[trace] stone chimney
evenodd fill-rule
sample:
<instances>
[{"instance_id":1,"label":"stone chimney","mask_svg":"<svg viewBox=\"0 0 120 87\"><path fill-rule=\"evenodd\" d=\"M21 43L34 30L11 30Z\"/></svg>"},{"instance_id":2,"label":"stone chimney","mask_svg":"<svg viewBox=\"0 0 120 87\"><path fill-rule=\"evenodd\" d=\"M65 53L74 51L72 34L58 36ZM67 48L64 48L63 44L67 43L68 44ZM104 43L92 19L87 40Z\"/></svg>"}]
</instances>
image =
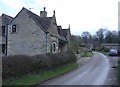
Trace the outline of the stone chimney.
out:
<instances>
[{"instance_id":1,"label":"stone chimney","mask_svg":"<svg viewBox=\"0 0 120 87\"><path fill-rule=\"evenodd\" d=\"M46 8L44 6L44 11L40 11L40 17L47 17L47 12L45 10Z\"/></svg>"}]
</instances>

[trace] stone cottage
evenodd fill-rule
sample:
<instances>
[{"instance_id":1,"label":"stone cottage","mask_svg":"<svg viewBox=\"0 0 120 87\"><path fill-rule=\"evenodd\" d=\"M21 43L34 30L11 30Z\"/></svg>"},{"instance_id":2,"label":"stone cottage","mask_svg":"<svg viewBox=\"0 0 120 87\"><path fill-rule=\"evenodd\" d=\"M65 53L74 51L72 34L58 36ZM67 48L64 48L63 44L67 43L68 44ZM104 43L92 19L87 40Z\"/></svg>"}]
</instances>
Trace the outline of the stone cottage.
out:
<instances>
[{"instance_id":1,"label":"stone cottage","mask_svg":"<svg viewBox=\"0 0 120 87\"><path fill-rule=\"evenodd\" d=\"M12 21L13 17L9 16L5 14L2 14L0 17L0 53L2 53L4 55L8 54L7 53L7 32L9 23Z\"/></svg>"},{"instance_id":2,"label":"stone cottage","mask_svg":"<svg viewBox=\"0 0 120 87\"><path fill-rule=\"evenodd\" d=\"M71 34L70 33L70 27L67 28L69 29L62 29L62 27L57 25L55 14L55 10L53 13L53 16L51 17L47 17L47 13L45 9L45 6L43 11L40 11L40 16L37 15L27 9L23 7L22 9L11 22L9 26L8 27L8 38L7 51L7 55L18 55L23 54L32 55L39 54L50 53L65 52L69 50L69 42Z\"/></svg>"}]
</instances>

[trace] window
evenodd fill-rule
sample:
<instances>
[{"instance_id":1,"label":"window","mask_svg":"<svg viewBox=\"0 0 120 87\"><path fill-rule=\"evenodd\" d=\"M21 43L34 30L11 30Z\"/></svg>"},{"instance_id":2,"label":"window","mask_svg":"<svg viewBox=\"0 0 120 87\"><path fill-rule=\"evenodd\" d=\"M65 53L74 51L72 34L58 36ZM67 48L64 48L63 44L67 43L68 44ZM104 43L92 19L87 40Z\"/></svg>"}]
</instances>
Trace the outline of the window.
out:
<instances>
[{"instance_id":1,"label":"window","mask_svg":"<svg viewBox=\"0 0 120 87\"><path fill-rule=\"evenodd\" d=\"M12 25L12 32L16 32L16 25Z\"/></svg>"},{"instance_id":2,"label":"window","mask_svg":"<svg viewBox=\"0 0 120 87\"><path fill-rule=\"evenodd\" d=\"M2 52L4 55L5 51L5 44L2 44Z\"/></svg>"},{"instance_id":3,"label":"window","mask_svg":"<svg viewBox=\"0 0 120 87\"><path fill-rule=\"evenodd\" d=\"M57 51L56 50L56 47L54 42L53 44L53 52Z\"/></svg>"},{"instance_id":4,"label":"window","mask_svg":"<svg viewBox=\"0 0 120 87\"><path fill-rule=\"evenodd\" d=\"M53 42L52 45L52 52L55 53L56 51L56 42Z\"/></svg>"},{"instance_id":5,"label":"window","mask_svg":"<svg viewBox=\"0 0 120 87\"><path fill-rule=\"evenodd\" d=\"M5 36L5 26L2 26L2 36Z\"/></svg>"}]
</instances>

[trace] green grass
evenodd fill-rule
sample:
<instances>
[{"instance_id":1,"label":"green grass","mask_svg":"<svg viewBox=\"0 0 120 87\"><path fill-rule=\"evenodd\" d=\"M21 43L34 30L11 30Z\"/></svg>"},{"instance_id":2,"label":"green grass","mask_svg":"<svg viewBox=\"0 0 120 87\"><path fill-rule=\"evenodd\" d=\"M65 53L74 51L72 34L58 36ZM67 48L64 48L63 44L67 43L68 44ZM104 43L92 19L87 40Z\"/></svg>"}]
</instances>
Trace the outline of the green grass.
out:
<instances>
[{"instance_id":1,"label":"green grass","mask_svg":"<svg viewBox=\"0 0 120 87\"><path fill-rule=\"evenodd\" d=\"M91 52L82 52L81 55L81 57L90 57L94 54Z\"/></svg>"},{"instance_id":2,"label":"green grass","mask_svg":"<svg viewBox=\"0 0 120 87\"><path fill-rule=\"evenodd\" d=\"M120 59L118 62L118 83L120 87Z\"/></svg>"},{"instance_id":3,"label":"green grass","mask_svg":"<svg viewBox=\"0 0 120 87\"><path fill-rule=\"evenodd\" d=\"M108 52L98 51L99 52L105 55L109 55L109 53Z\"/></svg>"},{"instance_id":4,"label":"green grass","mask_svg":"<svg viewBox=\"0 0 120 87\"><path fill-rule=\"evenodd\" d=\"M109 55L109 52L99 51L94 51L97 52L101 53L105 55Z\"/></svg>"},{"instance_id":5,"label":"green grass","mask_svg":"<svg viewBox=\"0 0 120 87\"><path fill-rule=\"evenodd\" d=\"M78 64L74 63L70 63L72 64L66 64L68 65L61 66L55 69L48 71L45 72L45 71L41 73L37 74L23 76L22 78L17 80L17 79L3 81L3 86L6 85L17 85L17 87L22 87L19 85L27 85L25 87L29 85L34 85L47 80L49 79L60 75L70 71L76 68L77 66L78 68Z\"/></svg>"}]
</instances>

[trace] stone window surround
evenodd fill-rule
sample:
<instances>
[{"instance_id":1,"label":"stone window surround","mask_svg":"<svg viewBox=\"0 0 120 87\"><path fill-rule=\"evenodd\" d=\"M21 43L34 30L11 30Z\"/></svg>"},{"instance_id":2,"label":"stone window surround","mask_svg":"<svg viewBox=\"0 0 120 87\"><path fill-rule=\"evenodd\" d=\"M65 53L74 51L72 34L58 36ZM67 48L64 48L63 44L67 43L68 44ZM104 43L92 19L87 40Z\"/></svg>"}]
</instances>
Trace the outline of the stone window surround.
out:
<instances>
[{"instance_id":1,"label":"stone window surround","mask_svg":"<svg viewBox=\"0 0 120 87\"><path fill-rule=\"evenodd\" d=\"M57 51L56 47L57 43L55 42L56 41L52 42L52 53L56 53L56 49Z\"/></svg>"},{"instance_id":2,"label":"stone window surround","mask_svg":"<svg viewBox=\"0 0 120 87\"><path fill-rule=\"evenodd\" d=\"M13 24L11 27L11 33L13 33L17 32L16 25L17 24Z\"/></svg>"}]
</instances>

